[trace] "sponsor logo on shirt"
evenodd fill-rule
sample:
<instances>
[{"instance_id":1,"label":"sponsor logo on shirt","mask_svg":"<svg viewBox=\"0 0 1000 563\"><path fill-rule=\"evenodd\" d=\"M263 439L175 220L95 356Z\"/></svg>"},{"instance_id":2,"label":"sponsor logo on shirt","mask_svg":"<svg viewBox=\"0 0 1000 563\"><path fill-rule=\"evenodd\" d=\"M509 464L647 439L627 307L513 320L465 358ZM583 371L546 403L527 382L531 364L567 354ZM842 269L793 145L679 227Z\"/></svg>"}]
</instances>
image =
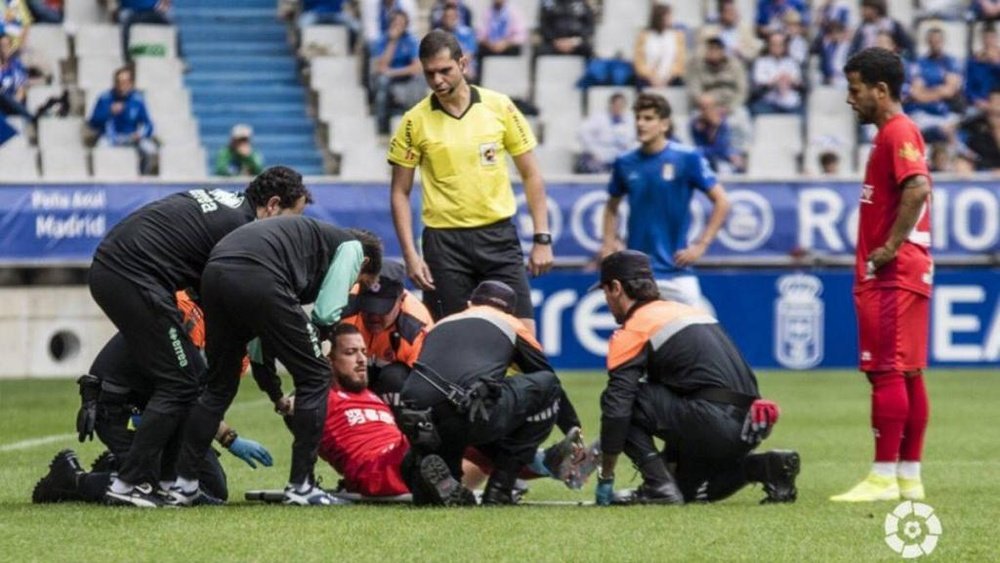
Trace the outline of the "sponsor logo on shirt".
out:
<instances>
[{"instance_id":1,"label":"sponsor logo on shirt","mask_svg":"<svg viewBox=\"0 0 1000 563\"><path fill-rule=\"evenodd\" d=\"M862 362L868 362L872 360L872 355L870 351L864 350L861 353L860 358Z\"/></svg>"},{"instance_id":2,"label":"sponsor logo on shirt","mask_svg":"<svg viewBox=\"0 0 1000 563\"><path fill-rule=\"evenodd\" d=\"M874 186L867 184L863 184L861 192L860 201L863 203L873 203L872 199L874 191Z\"/></svg>"},{"instance_id":3,"label":"sponsor logo on shirt","mask_svg":"<svg viewBox=\"0 0 1000 563\"><path fill-rule=\"evenodd\" d=\"M667 163L663 165L661 173L663 180L670 181L674 179L675 175L675 170L673 164Z\"/></svg>"},{"instance_id":4,"label":"sponsor logo on shirt","mask_svg":"<svg viewBox=\"0 0 1000 563\"><path fill-rule=\"evenodd\" d=\"M905 160L912 162L916 162L922 158L922 156L920 152L912 142L906 141L899 150L899 156Z\"/></svg>"}]
</instances>

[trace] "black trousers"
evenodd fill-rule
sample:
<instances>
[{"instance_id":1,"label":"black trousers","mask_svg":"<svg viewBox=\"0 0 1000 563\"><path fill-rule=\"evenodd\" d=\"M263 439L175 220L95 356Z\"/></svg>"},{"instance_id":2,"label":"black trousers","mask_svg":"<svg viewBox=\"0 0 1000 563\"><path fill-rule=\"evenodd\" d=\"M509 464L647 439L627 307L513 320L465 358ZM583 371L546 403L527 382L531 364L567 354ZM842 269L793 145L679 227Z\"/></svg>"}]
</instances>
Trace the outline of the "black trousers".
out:
<instances>
[{"instance_id":1,"label":"black trousers","mask_svg":"<svg viewBox=\"0 0 1000 563\"><path fill-rule=\"evenodd\" d=\"M124 458L119 475L123 481L133 484L154 480L160 464L161 453L182 423L198 394L199 384L205 372L204 360L184 329L182 315L176 305L174 292L169 288L159 287L152 283L140 285L95 262L91 267L88 280L92 296L123 336L129 351L141 366L142 387L151 390L144 412L144 422L136 432L128 455Z\"/></svg>"},{"instance_id":2,"label":"black trousers","mask_svg":"<svg viewBox=\"0 0 1000 563\"><path fill-rule=\"evenodd\" d=\"M140 367L134 360L122 335L118 333L102 348L91 367L90 373L110 384L103 386L98 398L95 431L99 439L119 460L119 466L127 457L137 432L128 426L133 414L141 414L148 402L148 393L136 388L133 382L139 385L144 383ZM224 500L228 498L227 476L219 461L219 456L210 449L204 457L199 470L199 479L204 485L204 490L211 495ZM150 481L169 481L176 478L176 466L179 450L181 428L177 430L164 447L160 457L159 471Z\"/></svg>"},{"instance_id":3,"label":"black trousers","mask_svg":"<svg viewBox=\"0 0 1000 563\"><path fill-rule=\"evenodd\" d=\"M499 394L488 410L489 420L469 423L467 415L456 413L450 403L442 403L434 408L434 418L443 445L436 452L445 460L455 478L460 480L462 476L462 457L467 446L474 446L493 462L495 470L515 474L534 459L537 448L547 439L555 423L561 392L561 387L558 378L550 372L537 372L504 378Z\"/></svg>"},{"instance_id":4,"label":"black trousers","mask_svg":"<svg viewBox=\"0 0 1000 563\"><path fill-rule=\"evenodd\" d=\"M393 362L383 366L369 366L369 389L379 397L394 410L398 409L401 405L400 394L404 383L410 372L409 366L401 362Z\"/></svg>"},{"instance_id":5,"label":"black trousers","mask_svg":"<svg viewBox=\"0 0 1000 563\"><path fill-rule=\"evenodd\" d=\"M515 290L517 297L515 316L519 318L534 318L523 253L515 225L509 219L483 227L446 229L425 228L422 237L422 247L425 260L435 281L436 290L424 292L424 303L436 320L466 309L470 294L481 281L494 280L504 282Z\"/></svg>"},{"instance_id":6,"label":"black trousers","mask_svg":"<svg viewBox=\"0 0 1000 563\"><path fill-rule=\"evenodd\" d=\"M296 392L295 410L290 422L293 435L292 462L289 482L298 485L310 480L316 462L318 445L327 408L327 399L331 378L330 366L323 353L317 332L294 294L261 266L247 263L209 262L203 274L201 294L206 323L206 351L209 367L206 388L196 402L187 421L178 468L180 476L190 478L196 477L198 460L202 459L222 418L238 392L243 358L250 340L259 337L264 348L282 362L291 374Z\"/></svg>"},{"instance_id":7,"label":"black trousers","mask_svg":"<svg viewBox=\"0 0 1000 563\"><path fill-rule=\"evenodd\" d=\"M686 501L705 500L720 500L733 494L748 482L743 462L752 447L740 438L746 410L734 406L697 399L689 400L677 395L663 385L646 383L641 386L634 408L631 424L626 440L625 453L636 464L658 453L653 438L661 438L666 444L662 455L667 464L675 464L674 476Z\"/></svg>"}]
</instances>

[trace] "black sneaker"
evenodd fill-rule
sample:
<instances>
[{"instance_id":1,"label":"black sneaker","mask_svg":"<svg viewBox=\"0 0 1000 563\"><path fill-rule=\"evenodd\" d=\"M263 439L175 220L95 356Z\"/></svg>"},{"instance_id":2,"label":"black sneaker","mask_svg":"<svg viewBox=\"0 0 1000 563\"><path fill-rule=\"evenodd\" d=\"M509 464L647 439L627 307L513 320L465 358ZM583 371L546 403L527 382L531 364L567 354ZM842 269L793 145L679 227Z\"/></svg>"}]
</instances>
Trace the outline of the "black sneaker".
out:
<instances>
[{"instance_id":1,"label":"black sneaker","mask_svg":"<svg viewBox=\"0 0 1000 563\"><path fill-rule=\"evenodd\" d=\"M627 505L642 504L675 505L679 505L684 504L683 496L675 483L670 482L654 487L647 485L645 482L636 489L623 491L615 495L613 504L623 504Z\"/></svg>"},{"instance_id":2,"label":"black sneaker","mask_svg":"<svg viewBox=\"0 0 1000 563\"><path fill-rule=\"evenodd\" d=\"M200 487L192 492L188 493L175 486L170 488L166 495L161 495L162 501L165 506L176 507L209 506L216 506L224 504L222 500L204 492Z\"/></svg>"},{"instance_id":3,"label":"black sneaker","mask_svg":"<svg viewBox=\"0 0 1000 563\"><path fill-rule=\"evenodd\" d=\"M446 463L440 456L431 454L420 459L419 468L420 480L425 492L428 493L430 504L445 506L462 506L475 504L475 496L457 480L452 476Z\"/></svg>"},{"instance_id":4,"label":"black sneaker","mask_svg":"<svg viewBox=\"0 0 1000 563\"><path fill-rule=\"evenodd\" d=\"M111 506L130 506L142 508L156 508L164 506L164 500L161 494L159 494L156 488L148 484L144 483L134 486L130 492L126 493L117 493L113 492L110 486L106 491L104 497L104 504Z\"/></svg>"},{"instance_id":5,"label":"black sneaker","mask_svg":"<svg viewBox=\"0 0 1000 563\"><path fill-rule=\"evenodd\" d=\"M797 498L796 478L800 471L800 457L797 452L789 450L775 450L756 455L765 456L766 478L761 482L767 497L761 500L761 504L778 503L794 503Z\"/></svg>"},{"instance_id":6,"label":"black sneaker","mask_svg":"<svg viewBox=\"0 0 1000 563\"><path fill-rule=\"evenodd\" d=\"M54 503L67 501L82 500L76 489L77 478L85 472L74 450L66 449L57 453L49 465L49 472L36 483L32 493L32 503Z\"/></svg>"},{"instance_id":7,"label":"black sneaker","mask_svg":"<svg viewBox=\"0 0 1000 563\"><path fill-rule=\"evenodd\" d=\"M117 457L109 450L104 450L92 463L91 468L91 472L117 472L119 466Z\"/></svg>"}]
</instances>

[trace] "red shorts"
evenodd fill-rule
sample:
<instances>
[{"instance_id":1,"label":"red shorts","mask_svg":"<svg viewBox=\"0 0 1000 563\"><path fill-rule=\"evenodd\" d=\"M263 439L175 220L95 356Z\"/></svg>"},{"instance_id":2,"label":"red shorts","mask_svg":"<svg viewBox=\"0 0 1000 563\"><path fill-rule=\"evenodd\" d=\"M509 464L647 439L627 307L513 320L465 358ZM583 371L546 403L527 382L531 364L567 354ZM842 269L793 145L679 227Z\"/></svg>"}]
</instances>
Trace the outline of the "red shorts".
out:
<instances>
[{"instance_id":1,"label":"red shorts","mask_svg":"<svg viewBox=\"0 0 1000 563\"><path fill-rule=\"evenodd\" d=\"M861 371L868 372L895 371L910 371L924 368L927 364L929 324L929 297L911 291L897 288L869 289L854 295L859 331L859 366Z\"/></svg>"},{"instance_id":2,"label":"red shorts","mask_svg":"<svg viewBox=\"0 0 1000 563\"><path fill-rule=\"evenodd\" d=\"M385 449L357 462L346 468L344 474L346 487L349 491L359 493L365 496L394 496L410 493L403 479L400 467L402 461L409 449L408 442L404 436L394 447Z\"/></svg>"}]
</instances>

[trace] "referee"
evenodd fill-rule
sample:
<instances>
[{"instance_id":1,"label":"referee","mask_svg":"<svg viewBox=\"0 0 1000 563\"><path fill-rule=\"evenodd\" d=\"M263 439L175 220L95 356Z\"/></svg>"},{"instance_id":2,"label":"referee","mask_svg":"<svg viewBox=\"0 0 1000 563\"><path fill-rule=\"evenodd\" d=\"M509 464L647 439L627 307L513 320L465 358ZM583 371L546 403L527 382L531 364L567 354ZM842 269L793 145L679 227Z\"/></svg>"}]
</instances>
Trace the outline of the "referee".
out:
<instances>
[{"instance_id":1,"label":"referee","mask_svg":"<svg viewBox=\"0 0 1000 563\"><path fill-rule=\"evenodd\" d=\"M510 285L518 295L516 315L534 330L533 310L521 247L512 218L517 208L506 165L507 153L512 157L521 177L534 227L534 236L528 264L534 277L550 270L553 260L544 187L533 151L537 142L522 114L506 95L469 85L464 76L468 64L454 35L437 29L424 37L418 51L426 81L433 92L406 113L390 144L388 159L392 166L391 201L393 219L409 275L424 291L424 301L436 319L464 310L471 291L483 280L497 280ZM414 241L410 198L416 166L421 166L422 185L423 257L418 253Z\"/></svg>"}]
</instances>

